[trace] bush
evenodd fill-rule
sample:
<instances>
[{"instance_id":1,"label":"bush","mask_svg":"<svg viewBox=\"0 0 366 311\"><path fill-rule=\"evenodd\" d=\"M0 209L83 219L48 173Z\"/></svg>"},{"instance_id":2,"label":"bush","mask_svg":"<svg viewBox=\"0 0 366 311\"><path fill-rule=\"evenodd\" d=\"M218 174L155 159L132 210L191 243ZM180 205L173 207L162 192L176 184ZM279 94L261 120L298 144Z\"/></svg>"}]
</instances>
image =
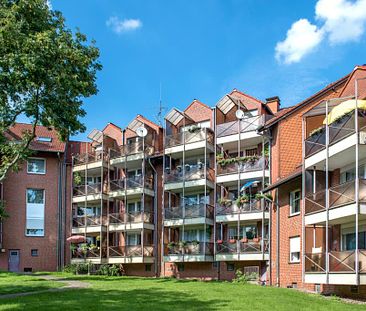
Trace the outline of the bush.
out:
<instances>
[{"instance_id":1,"label":"bush","mask_svg":"<svg viewBox=\"0 0 366 311\"><path fill-rule=\"evenodd\" d=\"M107 264L102 264L97 271L97 274L101 275L110 276L117 276L121 274L120 272L120 268L116 265L111 265L111 266Z\"/></svg>"},{"instance_id":2,"label":"bush","mask_svg":"<svg viewBox=\"0 0 366 311\"><path fill-rule=\"evenodd\" d=\"M235 279L233 279L233 283L237 283L246 284L251 281L257 281L258 279L258 274L253 272L253 273L248 274L244 273L240 270L238 268L235 273Z\"/></svg>"},{"instance_id":3,"label":"bush","mask_svg":"<svg viewBox=\"0 0 366 311\"><path fill-rule=\"evenodd\" d=\"M91 263L79 263L77 264L71 264L67 265L63 268L63 272L77 274L87 274L92 271L94 270L94 265Z\"/></svg>"}]
</instances>

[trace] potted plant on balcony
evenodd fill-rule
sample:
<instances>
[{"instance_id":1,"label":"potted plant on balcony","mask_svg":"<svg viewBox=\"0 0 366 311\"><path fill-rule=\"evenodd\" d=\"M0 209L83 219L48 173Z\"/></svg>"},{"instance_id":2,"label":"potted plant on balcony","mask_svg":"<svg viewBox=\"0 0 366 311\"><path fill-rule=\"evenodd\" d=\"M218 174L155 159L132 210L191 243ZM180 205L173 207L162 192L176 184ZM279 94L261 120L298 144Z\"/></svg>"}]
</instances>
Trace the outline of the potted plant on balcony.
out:
<instances>
[{"instance_id":1,"label":"potted plant on balcony","mask_svg":"<svg viewBox=\"0 0 366 311\"><path fill-rule=\"evenodd\" d=\"M184 248L187 244L187 242L183 240L182 240L178 242L178 246L181 248Z\"/></svg>"},{"instance_id":2,"label":"potted plant on balcony","mask_svg":"<svg viewBox=\"0 0 366 311\"><path fill-rule=\"evenodd\" d=\"M74 178L73 181L75 186L80 186L82 182L82 178L80 174L80 172L79 174L78 172L74 174Z\"/></svg>"},{"instance_id":3,"label":"potted plant on balcony","mask_svg":"<svg viewBox=\"0 0 366 311\"><path fill-rule=\"evenodd\" d=\"M235 244L236 243L236 239L229 239L229 243L231 244Z\"/></svg>"},{"instance_id":4,"label":"potted plant on balcony","mask_svg":"<svg viewBox=\"0 0 366 311\"><path fill-rule=\"evenodd\" d=\"M246 238L243 238L239 241L243 243L248 243L248 238L244 237Z\"/></svg>"},{"instance_id":5,"label":"potted plant on balcony","mask_svg":"<svg viewBox=\"0 0 366 311\"><path fill-rule=\"evenodd\" d=\"M220 240L215 241L218 242L216 243L220 245L223 244L223 240L220 239Z\"/></svg>"},{"instance_id":6,"label":"potted plant on balcony","mask_svg":"<svg viewBox=\"0 0 366 311\"><path fill-rule=\"evenodd\" d=\"M192 240L191 243L194 247L195 246L199 245L200 242L197 240Z\"/></svg>"},{"instance_id":7,"label":"potted plant on balcony","mask_svg":"<svg viewBox=\"0 0 366 311\"><path fill-rule=\"evenodd\" d=\"M317 140L317 138L318 138L324 133L325 129L325 127L323 126L320 127L315 129L310 132L309 137L311 137L313 141Z\"/></svg>"},{"instance_id":8,"label":"potted plant on balcony","mask_svg":"<svg viewBox=\"0 0 366 311\"><path fill-rule=\"evenodd\" d=\"M195 125L191 127L188 129L189 134L190 133L194 133L198 132L201 128L199 126Z\"/></svg>"},{"instance_id":9,"label":"potted plant on balcony","mask_svg":"<svg viewBox=\"0 0 366 311\"><path fill-rule=\"evenodd\" d=\"M237 206L241 206L245 204L245 203L249 203L250 201L250 196L246 194L242 194L244 195L239 196L236 201Z\"/></svg>"},{"instance_id":10,"label":"potted plant on balcony","mask_svg":"<svg viewBox=\"0 0 366 311\"><path fill-rule=\"evenodd\" d=\"M222 160L224 160L224 154L222 153L218 153L216 156L216 161L218 162Z\"/></svg>"},{"instance_id":11,"label":"potted plant on balcony","mask_svg":"<svg viewBox=\"0 0 366 311\"><path fill-rule=\"evenodd\" d=\"M170 251L172 249L175 248L176 244L175 242L169 242L167 246Z\"/></svg>"},{"instance_id":12,"label":"potted plant on balcony","mask_svg":"<svg viewBox=\"0 0 366 311\"><path fill-rule=\"evenodd\" d=\"M257 193L255 196L256 199L259 200L263 198L264 199L269 201L273 201L273 198L271 194L269 194Z\"/></svg>"},{"instance_id":13,"label":"potted plant on balcony","mask_svg":"<svg viewBox=\"0 0 366 311\"><path fill-rule=\"evenodd\" d=\"M232 204L232 200L225 198L220 198L218 201L219 205L227 207L230 207Z\"/></svg>"}]
</instances>

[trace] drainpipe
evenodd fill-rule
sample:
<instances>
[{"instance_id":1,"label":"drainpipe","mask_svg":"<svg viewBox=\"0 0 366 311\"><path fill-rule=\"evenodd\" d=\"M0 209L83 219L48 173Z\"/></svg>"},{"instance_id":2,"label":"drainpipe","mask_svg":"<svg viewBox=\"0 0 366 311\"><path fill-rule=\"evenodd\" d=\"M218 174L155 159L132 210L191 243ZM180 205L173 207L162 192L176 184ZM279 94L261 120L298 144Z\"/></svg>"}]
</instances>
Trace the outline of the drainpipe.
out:
<instances>
[{"instance_id":1,"label":"drainpipe","mask_svg":"<svg viewBox=\"0 0 366 311\"><path fill-rule=\"evenodd\" d=\"M62 162L60 152L57 152L58 162L58 182L57 193L58 199L57 220L57 231L58 229L56 246L57 262L57 270L60 271L62 267L61 259L62 257L62 215L62 183L63 179L62 177L63 173L62 166Z\"/></svg>"},{"instance_id":2,"label":"drainpipe","mask_svg":"<svg viewBox=\"0 0 366 311\"><path fill-rule=\"evenodd\" d=\"M157 202L158 194L157 192L158 188L158 184L157 180L158 174L155 168L151 162L151 158L149 156L148 160L149 164L153 170L154 172L154 194L155 192L154 199L154 242L153 240L154 248L154 253L156 257L154 263L154 271L156 276L158 277L158 249L157 245L158 239L158 223L157 210L158 200Z\"/></svg>"},{"instance_id":3,"label":"drainpipe","mask_svg":"<svg viewBox=\"0 0 366 311\"><path fill-rule=\"evenodd\" d=\"M280 189L276 188L276 206L277 210L276 215L276 286L279 287L280 285L280 272L279 274L280 265L279 261L280 255L280 234L279 229L280 231L280 224L279 226L280 217L279 196L279 190Z\"/></svg>"}]
</instances>

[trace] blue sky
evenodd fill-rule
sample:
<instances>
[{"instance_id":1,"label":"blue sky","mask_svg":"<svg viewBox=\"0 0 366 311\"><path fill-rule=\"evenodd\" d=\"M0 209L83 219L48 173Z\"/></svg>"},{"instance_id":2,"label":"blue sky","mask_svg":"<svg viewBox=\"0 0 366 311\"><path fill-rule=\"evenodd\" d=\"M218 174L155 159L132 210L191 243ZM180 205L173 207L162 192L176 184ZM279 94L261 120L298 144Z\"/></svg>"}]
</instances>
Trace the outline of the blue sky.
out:
<instances>
[{"instance_id":1,"label":"blue sky","mask_svg":"<svg viewBox=\"0 0 366 311\"><path fill-rule=\"evenodd\" d=\"M51 0L52 9L61 10L71 30L77 27L91 39L95 39L101 52L101 62L104 68L98 75L99 94L84 101L87 115L83 120L88 129L86 133L77 135L76 139L83 139L92 128L103 128L108 121L123 127L139 113L155 121L158 110L160 82L162 86L162 99L166 114L173 106L183 109L195 98L213 107L224 94L236 88L262 100L272 96L279 96L283 107L295 104L329 83L350 72L356 64L366 63L365 53L366 41L364 30L366 14L355 12L364 11L366 0L351 1L347 0L291 1L243 0L91 0Z\"/></svg>"}]
</instances>

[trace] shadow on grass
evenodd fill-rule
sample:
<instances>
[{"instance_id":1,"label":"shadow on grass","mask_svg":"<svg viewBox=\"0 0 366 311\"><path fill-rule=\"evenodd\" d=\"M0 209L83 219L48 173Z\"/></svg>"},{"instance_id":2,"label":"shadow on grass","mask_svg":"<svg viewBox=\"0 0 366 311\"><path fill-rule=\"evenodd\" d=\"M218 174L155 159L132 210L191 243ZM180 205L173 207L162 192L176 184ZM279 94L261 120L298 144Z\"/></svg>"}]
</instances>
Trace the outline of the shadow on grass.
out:
<instances>
[{"instance_id":1,"label":"shadow on grass","mask_svg":"<svg viewBox=\"0 0 366 311\"><path fill-rule=\"evenodd\" d=\"M218 310L227 305L224 298L207 300L201 300L188 292L167 291L160 288L128 289L122 289L118 290L114 289L97 290L92 288L90 289L66 290L58 293L47 293L13 299L5 299L0 302L7 310L39 310L40 306L45 310L141 310L190 310L203 310L205 311Z\"/></svg>"}]
</instances>

